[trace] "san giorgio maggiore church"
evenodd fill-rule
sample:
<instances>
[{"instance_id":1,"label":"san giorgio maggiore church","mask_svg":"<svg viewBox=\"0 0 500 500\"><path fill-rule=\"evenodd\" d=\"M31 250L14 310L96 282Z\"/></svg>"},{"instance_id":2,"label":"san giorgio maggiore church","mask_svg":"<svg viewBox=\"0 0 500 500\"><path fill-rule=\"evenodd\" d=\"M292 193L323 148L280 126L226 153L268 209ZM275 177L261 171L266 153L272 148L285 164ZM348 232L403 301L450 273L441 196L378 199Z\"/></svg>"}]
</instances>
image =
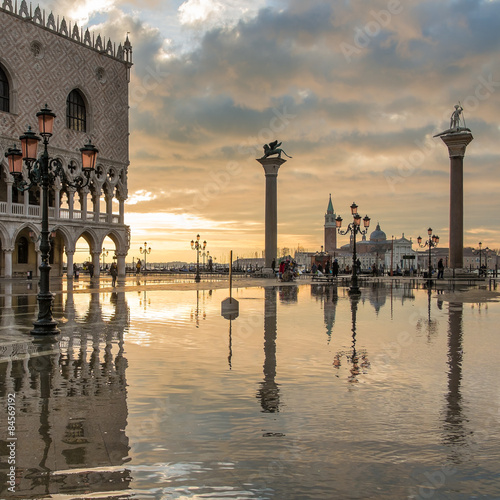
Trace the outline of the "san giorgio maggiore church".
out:
<instances>
[{"instance_id":1,"label":"san giorgio maggiore church","mask_svg":"<svg viewBox=\"0 0 500 500\"><path fill-rule=\"evenodd\" d=\"M373 232L368 231L367 235L356 235L356 251L363 270L370 270L374 264L379 272L388 272L392 267L395 272L398 268L404 270L417 269L417 265L423 267L427 265L426 257L422 255L423 259L418 257L419 252L412 251L412 241L405 237L403 233L402 237L387 239L386 233L382 229L378 222ZM352 268L352 258L353 252L351 235L350 242L339 247L337 242L338 234L335 221L336 217L330 195L325 217L324 230L324 245L319 252L306 252L296 255L296 261L310 269L312 262L321 263L324 268L326 261L337 259L341 270Z\"/></svg>"},{"instance_id":2,"label":"san giorgio maggiore church","mask_svg":"<svg viewBox=\"0 0 500 500\"><path fill-rule=\"evenodd\" d=\"M428 248L417 251L413 250L414 242L403 234L399 237L392 236L389 240L378 222L375 229L362 236L357 234L356 241L356 251L363 271L369 271L375 265L379 273L399 270L403 271L426 271L429 266L429 253ZM338 234L335 221L336 216L330 195L325 217L324 230L324 244L318 252L295 252L295 260L309 270L313 263L325 265L327 261L337 260L342 271L352 267L353 244L351 235L349 243L338 246ZM481 262L491 269L498 268L498 257L496 252L487 248L482 250L482 256L477 250L467 246L464 250L464 263L467 269L473 270L480 267ZM443 260L444 266L448 267L449 248L439 246L431 249L431 266L436 270L439 259ZM421 236L427 240L427 232Z\"/></svg>"},{"instance_id":3,"label":"san giorgio maggiore church","mask_svg":"<svg viewBox=\"0 0 500 500\"><path fill-rule=\"evenodd\" d=\"M118 44L89 32L37 7L33 10L24 0L18 5L17 0L1 0L0 9L0 159L2 169L0 179L0 277L26 276L28 271L37 276L40 263L41 188L35 186L22 193L15 187L5 154L9 148L20 147L19 137L25 133L28 125L39 135L36 113L47 104L55 115L54 131L48 147L50 157L60 160L67 177L72 180L81 173L81 156L79 151L90 139L99 151L95 170L91 175L89 186L77 190L63 184L57 177L49 192L49 229L51 233L50 263L52 276L62 276L63 263L67 263L68 277L72 276L73 262L92 260L97 277L104 238L109 237L114 243L119 275L125 275L125 260L129 247L129 228L124 223L124 204L127 197L127 177L129 161L128 89L132 62L132 47L128 39ZM77 243L82 237L88 244L90 254L76 255ZM43 146L39 145L39 155Z\"/></svg>"}]
</instances>

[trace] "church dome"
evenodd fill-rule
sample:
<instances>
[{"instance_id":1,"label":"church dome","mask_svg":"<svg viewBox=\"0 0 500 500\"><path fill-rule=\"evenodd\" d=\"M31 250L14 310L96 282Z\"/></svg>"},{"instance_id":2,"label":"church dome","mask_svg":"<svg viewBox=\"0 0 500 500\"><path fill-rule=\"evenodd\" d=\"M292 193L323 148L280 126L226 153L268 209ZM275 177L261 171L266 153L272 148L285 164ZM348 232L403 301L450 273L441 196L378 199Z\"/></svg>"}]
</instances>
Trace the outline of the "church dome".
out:
<instances>
[{"instance_id":1,"label":"church dome","mask_svg":"<svg viewBox=\"0 0 500 500\"><path fill-rule=\"evenodd\" d=\"M386 233L381 230L380 225L378 222L376 228L371 234L370 237L370 241L375 242L387 241Z\"/></svg>"}]
</instances>

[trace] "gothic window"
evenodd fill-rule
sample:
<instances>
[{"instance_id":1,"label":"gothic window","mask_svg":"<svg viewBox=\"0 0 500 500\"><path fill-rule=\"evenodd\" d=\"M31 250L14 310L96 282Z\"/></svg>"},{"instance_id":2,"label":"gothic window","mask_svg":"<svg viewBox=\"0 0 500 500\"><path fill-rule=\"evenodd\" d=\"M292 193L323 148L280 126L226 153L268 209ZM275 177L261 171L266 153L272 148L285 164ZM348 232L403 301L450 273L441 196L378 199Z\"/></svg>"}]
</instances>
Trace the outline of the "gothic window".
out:
<instances>
[{"instance_id":1,"label":"gothic window","mask_svg":"<svg viewBox=\"0 0 500 500\"><path fill-rule=\"evenodd\" d=\"M18 264L27 264L28 262L28 241L26 237L20 237L18 243Z\"/></svg>"},{"instance_id":2,"label":"gothic window","mask_svg":"<svg viewBox=\"0 0 500 500\"><path fill-rule=\"evenodd\" d=\"M6 73L0 66L0 111L9 112L9 84Z\"/></svg>"},{"instance_id":3,"label":"gothic window","mask_svg":"<svg viewBox=\"0 0 500 500\"><path fill-rule=\"evenodd\" d=\"M86 132L86 109L84 101L82 96L80 92L76 90L71 91L67 99L66 107L67 127L70 129L83 132Z\"/></svg>"}]
</instances>

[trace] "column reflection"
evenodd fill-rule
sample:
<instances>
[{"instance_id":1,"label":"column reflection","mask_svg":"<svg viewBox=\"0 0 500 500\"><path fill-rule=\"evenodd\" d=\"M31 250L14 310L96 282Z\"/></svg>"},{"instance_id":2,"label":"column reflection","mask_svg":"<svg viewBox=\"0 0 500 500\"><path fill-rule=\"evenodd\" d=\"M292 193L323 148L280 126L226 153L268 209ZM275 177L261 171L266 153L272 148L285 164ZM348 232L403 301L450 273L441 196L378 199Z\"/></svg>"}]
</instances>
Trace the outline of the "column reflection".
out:
<instances>
[{"instance_id":1,"label":"column reflection","mask_svg":"<svg viewBox=\"0 0 500 500\"><path fill-rule=\"evenodd\" d=\"M8 351L0 352L0 398L4 400L8 394L16 394L16 467L17 479L16 494L18 498L39 498L51 495L68 495L72 498L80 494L127 489L130 479L130 472L121 466L129 460L128 438L125 432L127 424L126 360L124 356L123 335L129 323L129 313L124 292L113 293L103 304L98 293L93 293L88 301L88 294L75 294L69 290L61 307L65 319L60 323L61 333L57 338L25 341L10 345ZM0 437L7 436L7 423L3 420L0 424ZM108 315L102 315L102 309L111 309ZM0 446L6 446L7 442L0 439ZM86 310L81 307L86 300Z\"/></svg>"},{"instance_id":2,"label":"column reflection","mask_svg":"<svg viewBox=\"0 0 500 500\"><path fill-rule=\"evenodd\" d=\"M277 292L276 287L267 287L265 291L264 341L264 350L265 358L263 367L264 375L264 379L260 384L260 388L257 395L261 403L262 411L268 413L279 412L280 400L279 387L275 380L276 376L276 349L277 327Z\"/></svg>"},{"instance_id":3,"label":"column reflection","mask_svg":"<svg viewBox=\"0 0 500 500\"><path fill-rule=\"evenodd\" d=\"M443 417L444 439L445 444L453 446L451 460L456 463L461 463L460 450L466 443L468 432L465 428L467 421L463 411L463 400L461 392L463 353L463 326L462 322L463 312L463 303L450 302L448 306L448 389L446 397L446 406Z\"/></svg>"}]
</instances>

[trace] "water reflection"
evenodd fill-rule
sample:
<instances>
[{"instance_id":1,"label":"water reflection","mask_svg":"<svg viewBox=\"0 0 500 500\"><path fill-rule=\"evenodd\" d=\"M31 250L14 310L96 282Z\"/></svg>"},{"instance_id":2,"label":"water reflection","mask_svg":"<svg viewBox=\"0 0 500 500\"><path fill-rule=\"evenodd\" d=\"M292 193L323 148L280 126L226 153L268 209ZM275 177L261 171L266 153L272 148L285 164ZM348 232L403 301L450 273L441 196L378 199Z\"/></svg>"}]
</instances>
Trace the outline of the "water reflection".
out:
<instances>
[{"instance_id":1,"label":"water reflection","mask_svg":"<svg viewBox=\"0 0 500 500\"><path fill-rule=\"evenodd\" d=\"M264 352L265 358L263 367L264 375L264 380L260 383L260 387L257 396L260 400L263 413L270 413L279 412L280 406L280 396L279 387L275 380L276 376L276 349L277 327L277 291L276 287L269 287L264 290L265 300L264 329Z\"/></svg>"},{"instance_id":2,"label":"water reflection","mask_svg":"<svg viewBox=\"0 0 500 500\"><path fill-rule=\"evenodd\" d=\"M324 322L328 339L328 343L330 344L332 332L335 322L337 305L338 303L338 287L336 283L331 284L311 284L311 295L322 302L324 318Z\"/></svg>"},{"instance_id":3,"label":"water reflection","mask_svg":"<svg viewBox=\"0 0 500 500\"><path fill-rule=\"evenodd\" d=\"M200 320L206 320L207 315L206 314L206 310L205 301L206 299L205 294L205 290L202 290L200 295L200 290L196 289L196 306L192 309L191 314L191 318L195 323L197 328L199 328ZM212 290L210 289L208 293L210 297L212 294ZM201 294L201 299L199 298Z\"/></svg>"},{"instance_id":4,"label":"water reflection","mask_svg":"<svg viewBox=\"0 0 500 500\"><path fill-rule=\"evenodd\" d=\"M59 324L62 333L57 339L25 340L3 344L0 356L0 398L5 400L8 394L15 394L16 406L16 452L17 480L16 493L19 498L38 498L51 494L73 494L95 491L127 489L130 479L129 471L121 466L128 461L129 446L125 430L127 425L126 376L127 361L124 356L123 335L129 319L129 313L124 293L116 292L104 298L95 293L78 296L69 290L64 300L60 294L57 301L57 312L64 315ZM8 437L5 419L0 424L0 437ZM3 481L0 487L1 496L5 497L7 482ZM0 445L4 450L9 442L0 439ZM25 314L24 305L15 314ZM27 316L31 316L34 308L28 308ZM86 309L82 306L87 300Z\"/></svg>"},{"instance_id":5,"label":"water reflection","mask_svg":"<svg viewBox=\"0 0 500 500\"><path fill-rule=\"evenodd\" d=\"M358 383L358 376L362 373L366 373L366 371L370 366L370 362L368 358L368 352L364 349L358 351L356 347L357 337L357 313L360 297L355 295L350 296L351 314L351 323L352 341L350 350L343 350L336 353L334 360L333 365L337 370L341 368L342 358L344 355L351 366L348 377L349 383Z\"/></svg>"},{"instance_id":6,"label":"water reflection","mask_svg":"<svg viewBox=\"0 0 500 500\"><path fill-rule=\"evenodd\" d=\"M450 302L448 308L448 391L446 397L446 406L444 418L445 443L452 446L451 460L455 463L461 463L460 452L460 448L466 444L466 437L468 433L465 427L467 420L463 412L463 401L461 391L463 354L463 327L462 323L463 315L463 303Z\"/></svg>"},{"instance_id":7,"label":"water reflection","mask_svg":"<svg viewBox=\"0 0 500 500\"><path fill-rule=\"evenodd\" d=\"M278 287L280 300L283 303L296 303L298 300L298 291L299 289L297 285L290 285L286 286L282 286Z\"/></svg>"},{"instance_id":8,"label":"water reflection","mask_svg":"<svg viewBox=\"0 0 500 500\"><path fill-rule=\"evenodd\" d=\"M432 291L431 287L426 287L427 291L427 315L426 319L421 318L417 321L416 326L417 331L421 331L425 329L427 333L428 340L431 341L433 337L437 336L439 323L436 319L432 319L432 306L431 302L432 296ZM438 300L437 303L439 309L443 308L442 307L442 301Z\"/></svg>"}]
</instances>

